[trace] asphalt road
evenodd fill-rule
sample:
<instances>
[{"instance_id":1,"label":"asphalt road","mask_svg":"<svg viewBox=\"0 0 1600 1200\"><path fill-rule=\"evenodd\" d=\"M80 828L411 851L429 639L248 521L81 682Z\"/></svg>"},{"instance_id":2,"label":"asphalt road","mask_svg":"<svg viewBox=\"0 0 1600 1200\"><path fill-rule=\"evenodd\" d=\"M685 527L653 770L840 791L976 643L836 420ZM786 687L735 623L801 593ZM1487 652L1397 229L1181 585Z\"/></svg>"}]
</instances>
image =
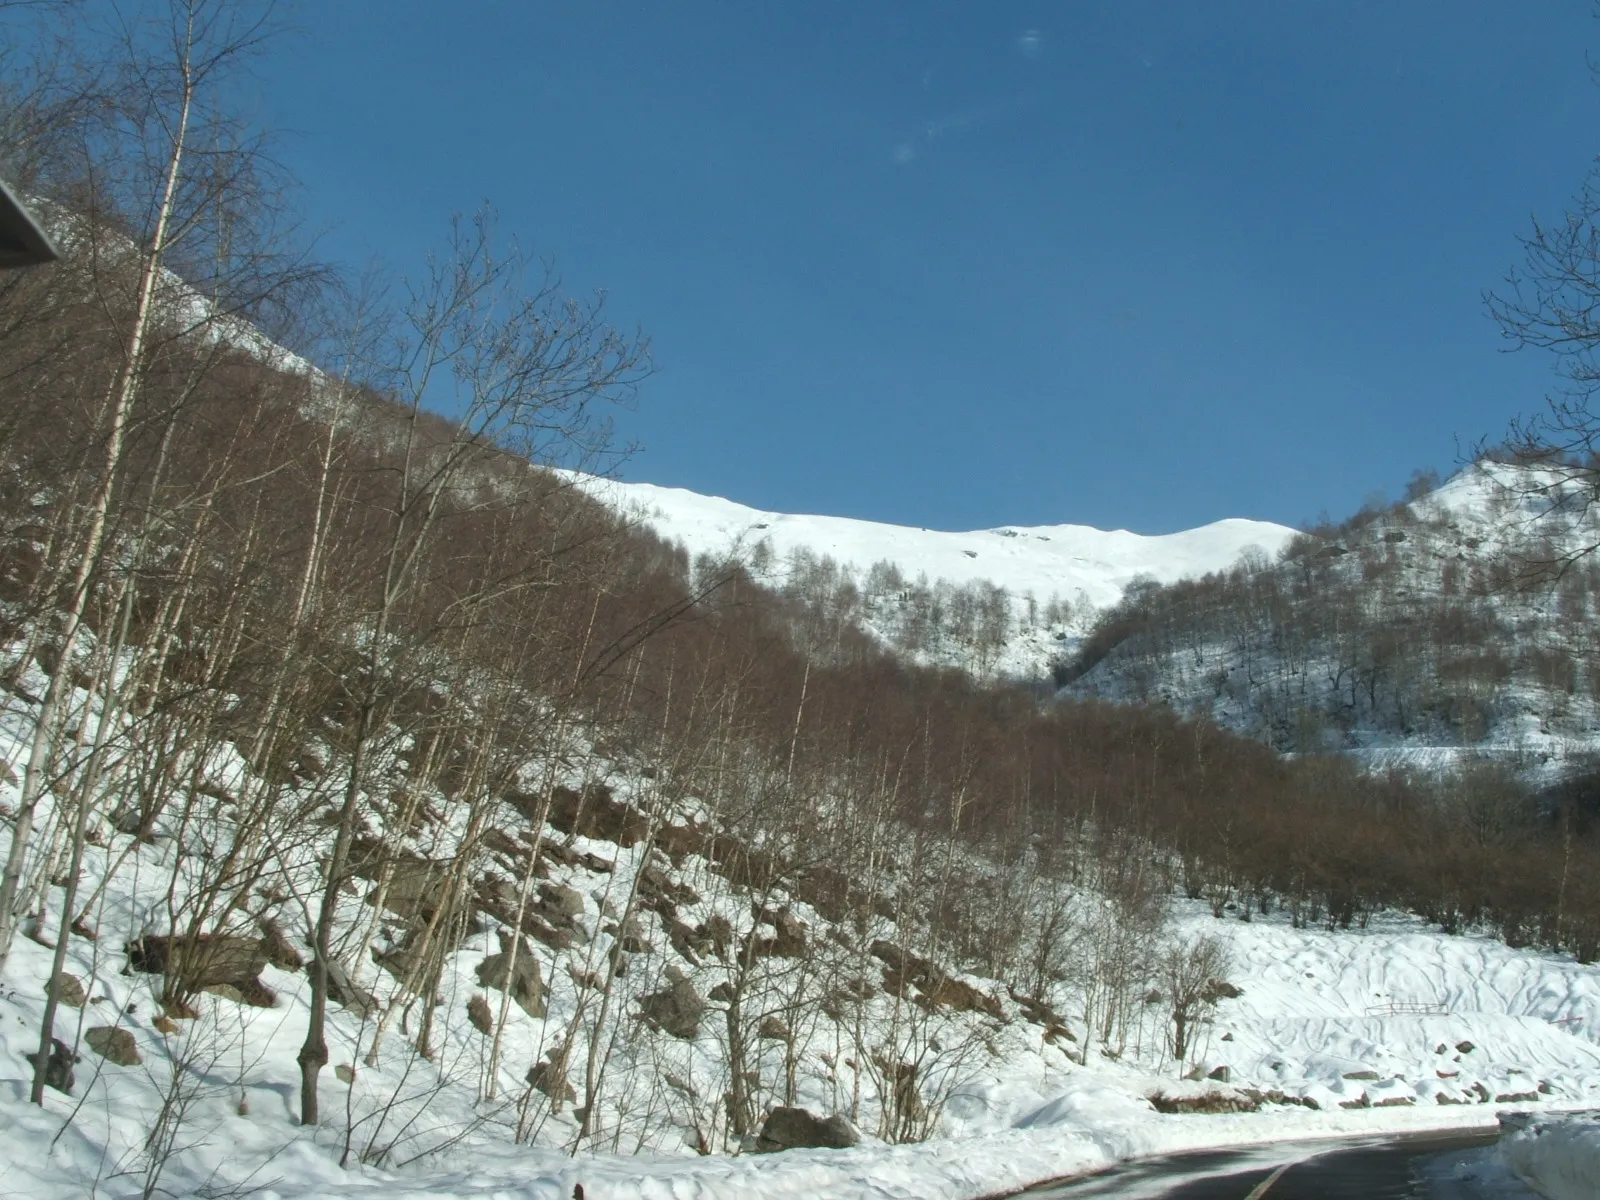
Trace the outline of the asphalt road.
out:
<instances>
[{"instance_id":1,"label":"asphalt road","mask_svg":"<svg viewBox=\"0 0 1600 1200\"><path fill-rule=\"evenodd\" d=\"M1509 1200L1532 1196L1499 1164L1494 1154L1495 1130L1462 1132L1350 1143L1314 1142L1198 1152L1142 1161L1076 1180L1040 1185L1021 1194L1031 1199L1083 1200L1093 1197L1117 1197L1121 1200L1445 1200Z\"/></svg>"}]
</instances>

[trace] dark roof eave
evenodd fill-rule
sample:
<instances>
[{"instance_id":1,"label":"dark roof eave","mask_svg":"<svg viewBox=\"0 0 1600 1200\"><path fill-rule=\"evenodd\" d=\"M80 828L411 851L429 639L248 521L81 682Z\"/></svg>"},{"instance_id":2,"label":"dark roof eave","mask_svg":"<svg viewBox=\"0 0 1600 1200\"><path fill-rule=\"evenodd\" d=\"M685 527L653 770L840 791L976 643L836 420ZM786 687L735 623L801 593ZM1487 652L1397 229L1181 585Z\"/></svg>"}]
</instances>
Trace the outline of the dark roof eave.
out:
<instances>
[{"instance_id":1,"label":"dark roof eave","mask_svg":"<svg viewBox=\"0 0 1600 1200\"><path fill-rule=\"evenodd\" d=\"M56 261L60 254L33 217L4 182L0 180L0 269L37 265Z\"/></svg>"}]
</instances>

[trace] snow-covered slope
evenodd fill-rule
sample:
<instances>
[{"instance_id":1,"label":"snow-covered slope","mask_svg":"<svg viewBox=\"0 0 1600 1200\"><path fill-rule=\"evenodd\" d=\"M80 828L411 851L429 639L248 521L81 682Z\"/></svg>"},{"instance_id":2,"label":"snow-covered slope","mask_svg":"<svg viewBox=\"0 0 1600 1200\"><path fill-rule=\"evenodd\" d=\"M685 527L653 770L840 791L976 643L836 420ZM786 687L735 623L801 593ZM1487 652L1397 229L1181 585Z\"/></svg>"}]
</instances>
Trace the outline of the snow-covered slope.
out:
<instances>
[{"instance_id":1,"label":"snow-covered slope","mask_svg":"<svg viewBox=\"0 0 1600 1200\"><path fill-rule=\"evenodd\" d=\"M1600 1192L1600 1114L1590 1112L1549 1118L1530 1114L1505 1114L1501 1120L1503 1157L1523 1179L1551 1200L1590 1200Z\"/></svg>"},{"instance_id":2,"label":"snow-covered slope","mask_svg":"<svg viewBox=\"0 0 1600 1200\"><path fill-rule=\"evenodd\" d=\"M878 562L891 562L910 579L920 575L959 584L986 581L1018 597L1077 599L1081 594L1097 609L1115 602L1129 583L1142 576L1166 583L1230 566L1252 547L1273 557L1296 531L1270 522L1231 518L1169 535L1143 535L1123 530L1106 531L1084 525L1012 526L962 532L949 532L840 517L773 513L679 488L588 478L584 487L617 508L635 512L661 535L684 544L692 555L752 551L764 540L779 561L799 548L863 571Z\"/></svg>"},{"instance_id":3,"label":"snow-covered slope","mask_svg":"<svg viewBox=\"0 0 1600 1200\"><path fill-rule=\"evenodd\" d=\"M1052 666L1135 579L1170 583L1227 568L1248 555L1270 562L1296 531L1267 522L1235 518L1172 534L1152 536L1069 524L951 532L840 517L773 513L683 489L575 475L574 480L592 495L684 547L691 557L737 558L763 581L837 620L853 623L914 662L960 667L981 675L1034 681L1048 677Z\"/></svg>"},{"instance_id":4,"label":"snow-covered slope","mask_svg":"<svg viewBox=\"0 0 1600 1200\"><path fill-rule=\"evenodd\" d=\"M1588 507L1586 482L1501 463L1470 466L1428 495L1304 540L1277 564L1190 587L1146 592L1091 635L1068 672L1072 694L1138 702L1162 701L1182 711L1198 712L1287 751L1347 751L1387 767L1445 768L1468 756L1497 758L1532 780L1553 781L1600 747L1600 662L1594 655L1593 623L1600 610L1600 560L1585 552L1600 539L1600 522Z\"/></svg>"},{"instance_id":5,"label":"snow-covered slope","mask_svg":"<svg viewBox=\"0 0 1600 1200\"><path fill-rule=\"evenodd\" d=\"M1492 1127L1497 1111L1558 1110L1600 1099L1600 992L1593 968L1480 939L1443 936L1408 918L1391 917L1367 931L1292 931L1282 917L1246 923L1214 920L1197 905L1180 905L1179 930L1221 938L1229 947L1242 996L1224 1002L1204 1028L1201 1071L1227 1071L1233 1085L1179 1080L1160 1050L1159 1017L1119 1061L1095 1053L1080 1067L1014 1012L953 1097L934 1139L912 1146L867 1139L854 1149L704 1157L670 1138L618 1144L612 1154L569 1154L570 1117L554 1118L528 1144L513 1140L515 1090L495 1104L477 1098L485 1044L464 1016L464 996L493 939L477 936L453 956L443 979L436 1061L423 1064L394 1049L379 1066L359 1063L372 1029L343 1008L334 1010L329 1040L351 1081L327 1081L337 1113L322 1129L295 1124L294 1084L307 995L305 974L267 969L278 1007L256 1010L221 995L201 997L198 1017L162 1026L151 978L119 971L120 954L79 941L67 964L90 994L81 1025L117 1024L144 1061L117 1066L84 1047L72 1098L48 1090L43 1110L27 1104L28 1065L50 963L49 949L24 940L0 1002L0 1122L19 1133L0 1147L0 1171L15 1194L52 1200L133 1195L154 1174L146 1142L153 1116L172 1095L182 1100L177 1145L161 1181L178 1195L260 1194L287 1200L374 1195L421 1200L471 1196L564 1200L582 1183L586 1195L625 1200L840 1197L876 1200L921 1195L959 1200L1001 1194L1045 1178L1098 1169L1120 1159L1219 1145L1281 1145L1301 1140L1447 1128ZM512 1079L543 1052L569 988L553 954L536 946L544 976L557 989L548 1020L510 1009L505 1074ZM354 1156L339 1168L348 1101L358 1151L372 1135L384 1106L402 1088L425 1099L428 1119L395 1140L402 1153ZM1213 1115L1157 1113L1147 1097L1239 1096L1248 1088L1285 1097L1254 1112ZM802 1098L821 1103L829 1038L818 1038L802 1072ZM658 1096L654 1060L628 1061L639 1097ZM680 1054L709 1077L716 1044L709 1035ZM77 1044L80 1009L59 1017L62 1036ZM582 849L630 858L614 844L582 840ZM659 953L640 963L655 979ZM118 887L116 906L136 900Z\"/></svg>"},{"instance_id":6,"label":"snow-covered slope","mask_svg":"<svg viewBox=\"0 0 1600 1200\"><path fill-rule=\"evenodd\" d=\"M370 861L342 895L336 924L352 988L330 1013L323 1125L297 1124L297 1058L311 990L302 960L317 869L333 830L315 815L284 831L239 928L275 922L301 965L262 965L252 1001L226 980L165 1009L162 977L133 969L132 935L159 936L186 917L195 887L224 862L251 767L231 743L195 749L193 802L141 840L96 814L77 905L90 893L94 937L73 937L64 962L80 993L55 1015L55 1034L80 1054L71 1096L47 1088L42 1109L28 1103L29 1063L53 969L51 937L71 911L60 887L41 889L41 919L16 944L0 994L0 1126L19 1132L0 1147L0 1175L16 1193L55 1199L153 1194L309 1197L563 1197L656 1198L986 1196L1123 1157L1206 1145L1489 1124L1498 1106L1553 1108L1600 1101L1600 987L1594 967L1478 937L1446 937L1414 918L1380 913L1367 928L1335 932L1294 928L1287 911L1218 920L1198 901L1172 900L1172 921L1144 955L1128 949L1116 900L1094 889L1094 860L1085 857L1066 914L1070 955L1050 984L1048 1014L997 977L941 969L905 1002L918 945L920 901L827 913L839 892L790 872L791 888L754 891L702 840L689 827L715 814L703 795L641 842L633 818L665 807L661 770L636 771L576 735L527 771L548 770L575 789L598 783L621 805L616 839L565 814L499 808L494 838L463 852L465 814L430 790L427 820L393 829L392 866L414 882L389 890ZM764 1108L792 1098L816 1112L851 1112L867 1134L856 1148L753 1155L723 1132L732 987L740 987L748 1074ZM1169 936L1178 947L1215 937L1227 951L1229 991L1197 1023L1184 1063L1173 1062L1157 958ZM422 927L430 867L468 860L486 920L466 920L421 990L404 953ZM0 705L0 761L22 762L48 681L35 665ZM926 1089L929 1143L894 1145L871 1135L907 1077ZM946 854L971 896L999 895L1008 914L1030 911L1004 867L962 850ZM594 1079L597 1136L586 1140L574 1111L586 1030L612 1069ZM524 901L544 913L518 961L535 966L513 1000L499 927L531 917ZM291 785L299 810L319 815L338 763L332 746ZM880 830L873 852L898 871L896 890L916 884L910 839ZM1094 962L1114 956L1127 1000L1120 1034L1105 1034L1105 972ZM1162 1112L1156 1102L1250 1106L1222 1115ZM96 698L76 688L72 703L92 739ZM17 779L0 771L0 807L16 809ZM762 956L716 949L718 921L726 947L768 945ZM41 827L62 828L52 807Z\"/></svg>"}]
</instances>

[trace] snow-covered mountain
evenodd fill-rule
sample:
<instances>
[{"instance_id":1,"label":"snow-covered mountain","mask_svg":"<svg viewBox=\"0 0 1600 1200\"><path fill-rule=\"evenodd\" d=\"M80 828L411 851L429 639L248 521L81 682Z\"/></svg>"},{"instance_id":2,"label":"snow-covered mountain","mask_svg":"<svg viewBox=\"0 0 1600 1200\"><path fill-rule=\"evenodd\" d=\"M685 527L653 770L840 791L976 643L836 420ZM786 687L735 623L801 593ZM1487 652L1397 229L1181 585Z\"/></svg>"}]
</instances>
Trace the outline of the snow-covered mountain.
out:
<instances>
[{"instance_id":1,"label":"snow-covered mountain","mask_svg":"<svg viewBox=\"0 0 1600 1200\"><path fill-rule=\"evenodd\" d=\"M1600 563L1586 551L1600 539L1600 521L1588 505L1588 483L1548 471L1486 462L1469 467L1429 494L1296 541L1279 561L1231 571L1205 581L1141 592L1105 615L1069 665L1071 694L1143 703L1155 701L1199 713L1288 751L1343 750L1364 756L1375 766L1447 767L1466 753L1506 761L1524 776L1550 781L1600 748L1600 666L1592 634L1600 603Z\"/></svg>"},{"instance_id":2,"label":"snow-covered mountain","mask_svg":"<svg viewBox=\"0 0 1600 1200\"><path fill-rule=\"evenodd\" d=\"M750 551L764 541L780 561L800 549L864 571L879 562L893 563L908 579L921 575L958 584L986 581L1018 597L1031 594L1039 600L1086 598L1097 610L1115 602L1133 579L1147 577L1166 583L1228 567L1253 548L1273 557L1297 531L1265 521L1232 518L1168 535L1143 535L1123 530L1108 531L1084 525L1008 526L957 533L832 516L773 513L685 489L593 478L586 485L592 493L619 508L636 512L662 536L682 542L692 555Z\"/></svg>"},{"instance_id":3,"label":"snow-covered mountain","mask_svg":"<svg viewBox=\"0 0 1600 1200\"><path fill-rule=\"evenodd\" d=\"M841 587L854 593L844 606L859 623L914 658L1028 678L1046 674L1052 661L1138 578L1169 583L1222 570L1249 556L1261 562L1274 560L1297 531L1271 522L1232 518L1173 534L1151 535L1079 525L1019 526L952 532L832 516L773 513L679 488L577 475L583 489L685 547L692 558L737 556L778 587L825 588L829 605L838 609ZM990 635L983 632L987 607Z\"/></svg>"}]
</instances>

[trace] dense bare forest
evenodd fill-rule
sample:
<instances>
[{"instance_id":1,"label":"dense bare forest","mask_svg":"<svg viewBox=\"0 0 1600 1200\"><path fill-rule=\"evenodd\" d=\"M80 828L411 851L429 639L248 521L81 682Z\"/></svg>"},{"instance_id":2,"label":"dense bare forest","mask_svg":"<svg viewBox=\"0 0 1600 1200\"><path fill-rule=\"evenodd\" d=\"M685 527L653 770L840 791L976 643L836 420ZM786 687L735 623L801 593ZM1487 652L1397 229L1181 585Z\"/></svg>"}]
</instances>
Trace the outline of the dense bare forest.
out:
<instances>
[{"instance_id":1,"label":"dense bare forest","mask_svg":"<svg viewBox=\"0 0 1600 1200\"><path fill-rule=\"evenodd\" d=\"M1527 777L1549 779L1582 767L1582 751L1597 726L1597 665L1589 635L1600 573L1592 559L1570 559L1571 549L1589 540L1590 520L1552 504L1537 473L1513 463L1488 460L1470 467L1439 493L1423 478L1403 503L1370 507L1344 523L1314 529L1290 544L1279 562L1254 561L1191 583L1132 589L1055 671L1070 694L1112 696L1205 714L1286 752L1317 752L1415 744L1490 758Z\"/></svg>"}]
</instances>

